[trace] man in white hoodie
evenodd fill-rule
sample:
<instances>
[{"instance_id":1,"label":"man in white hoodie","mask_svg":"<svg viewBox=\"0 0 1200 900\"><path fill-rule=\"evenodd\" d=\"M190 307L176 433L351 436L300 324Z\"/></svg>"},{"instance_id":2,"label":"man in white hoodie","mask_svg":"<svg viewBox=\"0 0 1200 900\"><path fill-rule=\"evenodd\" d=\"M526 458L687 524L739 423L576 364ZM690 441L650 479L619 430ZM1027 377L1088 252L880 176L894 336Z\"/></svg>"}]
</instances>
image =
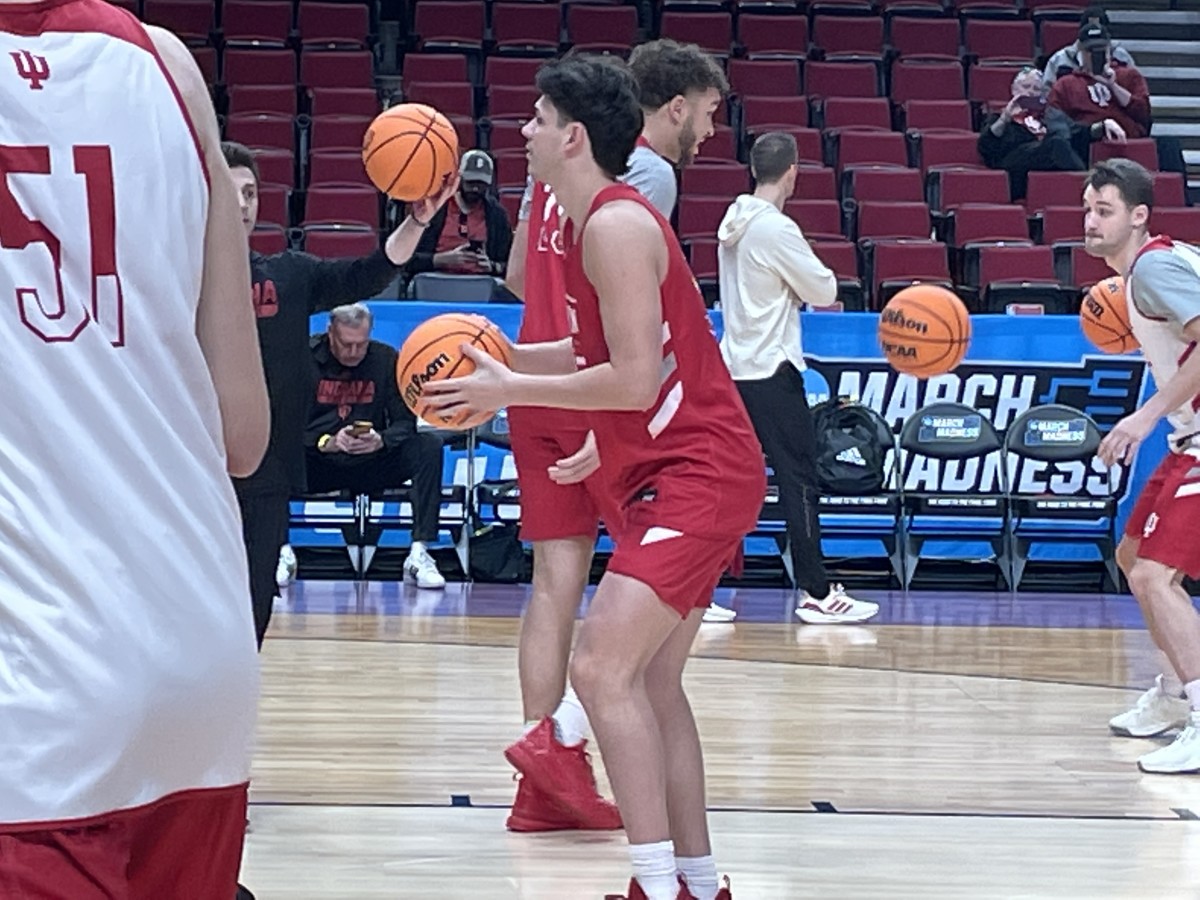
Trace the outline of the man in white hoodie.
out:
<instances>
[{"instance_id":1,"label":"man in white hoodie","mask_svg":"<svg viewBox=\"0 0 1200 900\"><path fill-rule=\"evenodd\" d=\"M840 585L830 583L823 564L819 528L814 429L802 377L805 366L801 344L799 305L829 306L837 299L837 277L816 257L796 223L782 213L785 202L795 190L797 155L796 139L783 132L762 134L751 150L751 171L757 185L753 195L738 196L720 223L718 260L724 327L720 348L776 477L787 529L797 593L796 616L808 624L862 623L876 616L879 605L848 596Z\"/></svg>"}]
</instances>

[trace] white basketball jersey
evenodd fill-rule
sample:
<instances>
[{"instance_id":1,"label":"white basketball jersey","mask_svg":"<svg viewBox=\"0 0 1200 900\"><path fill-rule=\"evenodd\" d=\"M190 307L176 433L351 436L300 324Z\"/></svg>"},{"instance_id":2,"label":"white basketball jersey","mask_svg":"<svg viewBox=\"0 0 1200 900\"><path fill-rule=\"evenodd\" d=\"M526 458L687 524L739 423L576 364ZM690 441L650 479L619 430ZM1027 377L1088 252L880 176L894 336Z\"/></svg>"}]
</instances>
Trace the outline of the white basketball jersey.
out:
<instances>
[{"instance_id":1,"label":"white basketball jersey","mask_svg":"<svg viewBox=\"0 0 1200 900\"><path fill-rule=\"evenodd\" d=\"M127 13L100 0L54 0L0 9L0 372L5 386L0 429L0 823L60 821L141 805L181 790L245 783L253 741L258 675L246 563L235 496L228 478L216 394L195 334L208 206L207 173L183 105L142 27Z\"/></svg>"},{"instance_id":2,"label":"white basketball jersey","mask_svg":"<svg viewBox=\"0 0 1200 900\"><path fill-rule=\"evenodd\" d=\"M1182 333L1187 321L1180 316L1158 317L1145 313L1136 300L1143 292L1172 295L1176 303L1183 299L1200 308L1200 251L1191 245L1160 237L1153 240L1140 250L1126 278L1126 297L1131 327L1149 364L1156 384L1159 389L1173 377L1181 364L1194 349L1194 344ZM1136 275L1137 261L1152 253L1170 253L1183 262L1196 274L1196 278L1181 286L1162 284L1148 288L1144 283L1145 274ZM1192 398L1167 416L1173 427L1169 442L1171 451L1194 450L1200 446L1200 419L1196 411L1200 398ZM1183 292L1192 295L1184 299Z\"/></svg>"}]
</instances>

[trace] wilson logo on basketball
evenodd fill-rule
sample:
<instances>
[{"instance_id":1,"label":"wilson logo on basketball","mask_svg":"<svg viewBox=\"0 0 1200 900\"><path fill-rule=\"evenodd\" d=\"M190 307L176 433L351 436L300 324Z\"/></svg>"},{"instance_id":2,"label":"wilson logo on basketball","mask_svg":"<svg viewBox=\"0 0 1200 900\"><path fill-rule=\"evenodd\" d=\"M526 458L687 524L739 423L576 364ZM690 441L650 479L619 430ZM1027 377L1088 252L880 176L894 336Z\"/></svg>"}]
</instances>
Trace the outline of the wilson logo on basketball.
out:
<instances>
[{"instance_id":1,"label":"wilson logo on basketball","mask_svg":"<svg viewBox=\"0 0 1200 900\"><path fill-rule=\"evenodd\" d=\"M412 374L408 382L404 387L403 397L407 405L413 407L421 397L423 390L423 385L431 380L436 379L441 370L451 363L450 357L446 353L441 353L428 364L423 372L416 372Z\"/></svg>"},{"instance_id":2,"label":"wilson logo on basketball","mask_svg":"<svg viewBox=\"0 0 1200 900\"><path fill-rule=\"evenodd\" d=\"M928 326L926 322L907 317L901 310L885 309L881 314L882 324L893 325L907 331L914 331L923 335L928 332Z\"/></svg>"}]
</instances>

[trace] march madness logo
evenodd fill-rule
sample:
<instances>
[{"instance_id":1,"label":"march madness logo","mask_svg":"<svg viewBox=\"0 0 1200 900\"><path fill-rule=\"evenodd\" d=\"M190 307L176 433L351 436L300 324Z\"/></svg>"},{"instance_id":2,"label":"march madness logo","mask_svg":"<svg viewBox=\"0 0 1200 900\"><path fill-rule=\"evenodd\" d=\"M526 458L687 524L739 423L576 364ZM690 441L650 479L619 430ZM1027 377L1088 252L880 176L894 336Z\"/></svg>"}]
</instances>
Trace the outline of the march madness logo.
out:
<instances>
[{"instance_id":1,"label":"march madness logo","mask_svg":"<svg viewBox=\"0 0 1200 900\"><path fill-rule=\"evenodd\" d=\"M1103 433L1136 409L1145 384L1146 366L1142 358L1086 357L1075 363L962 363L954 372L921 380L897 372L881 360L810 357L805 382L811 405L834 396L850 396L880 413L896 432L916 410L935 402L956 402L974 408L990 420L1000 433L1031 406L1056 403L1078 408L1095 420ZM1024 459L1015 470L1013 487L1017 493L1106 496L1109 492L1109 472L1098 460L1052 463ZM998 490L1000 454L981 459L945 462L920 457L910 465L904 487L911 491L985 492ZM1112 474L1117 481L1112 492L1121 497L1127 488L1127 468L1116 466Z\"/></svg>"}]
</instances>

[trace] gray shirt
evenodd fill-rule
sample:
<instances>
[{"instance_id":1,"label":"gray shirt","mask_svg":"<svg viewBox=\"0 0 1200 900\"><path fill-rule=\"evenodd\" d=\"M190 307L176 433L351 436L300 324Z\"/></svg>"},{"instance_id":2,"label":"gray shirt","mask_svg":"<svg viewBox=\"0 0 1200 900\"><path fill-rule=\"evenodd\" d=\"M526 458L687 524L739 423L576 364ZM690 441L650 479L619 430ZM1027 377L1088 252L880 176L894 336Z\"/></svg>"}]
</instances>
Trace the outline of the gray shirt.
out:
<instances>
[{"instance_id":1,"label":"gray shirt","mask_svg":"<svg viewBox=\"0 0 1200 900\"><path fill-rule=\"evenodd\" d=\"M1200 315L1200 275L1179 252L1151 251L1137 261L1135 283L1133 294L1135 304L1139 312L1150 318L1168 321L1180 328Z\"/></svg>"},{"instance_id":2,"label":"gray shirt","mask_svg":"<svg viewBox=\"0 0 1200 900\"><path fill-rule=\"evenodd\" d=\"M671 218L677 199L677 184L674 170L670 164L649 147L638 145L628 159L629 168L620 180L636 189L667 219ZM529 206L533 195L533 179L527 176L527 182L518 216L519 221L527 221L530 214Z\"/></svg>"},{"instance_id":3,"label":"gray shirt","mask_svg":"<svg viewBox=\"0 0 1200 900\"><path fill-rule=\"evenodd\" d=\"M629 168L621 180L638 190L663 216L669 219L673 212L677 199L677 186L675 172L672 165L650 147L639 145L634 149L629 158Z\"/></svg>"}]
</instances>

